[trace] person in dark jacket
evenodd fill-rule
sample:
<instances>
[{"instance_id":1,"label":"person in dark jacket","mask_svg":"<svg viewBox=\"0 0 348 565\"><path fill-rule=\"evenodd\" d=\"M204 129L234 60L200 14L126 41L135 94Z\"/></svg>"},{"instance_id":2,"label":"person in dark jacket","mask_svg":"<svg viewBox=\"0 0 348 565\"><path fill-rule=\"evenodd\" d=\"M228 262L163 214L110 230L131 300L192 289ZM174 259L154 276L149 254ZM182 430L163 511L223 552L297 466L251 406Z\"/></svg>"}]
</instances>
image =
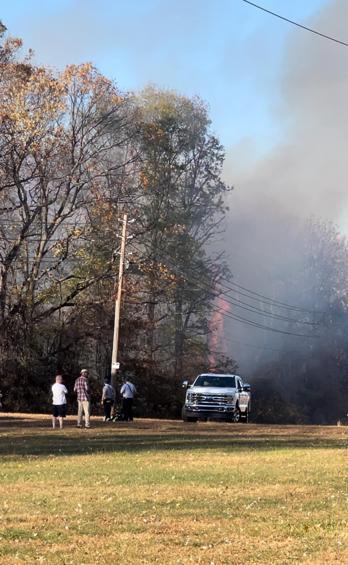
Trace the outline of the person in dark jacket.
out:
<instances>
[{"instance_id":1,"label":"person in dark jacket","mask_svg":"<svg viewBox=\"0 0 348 565\"><path fill-rule=\"evenodd\" d=\"M110 421L111 419L111 411L114 404L115 398L115 393L114 389L110 383L110 379L105 379L102 394L102 398L101 400L103 405L104 413L104 422L106 421Z\"/></svg>"}]
</instances>

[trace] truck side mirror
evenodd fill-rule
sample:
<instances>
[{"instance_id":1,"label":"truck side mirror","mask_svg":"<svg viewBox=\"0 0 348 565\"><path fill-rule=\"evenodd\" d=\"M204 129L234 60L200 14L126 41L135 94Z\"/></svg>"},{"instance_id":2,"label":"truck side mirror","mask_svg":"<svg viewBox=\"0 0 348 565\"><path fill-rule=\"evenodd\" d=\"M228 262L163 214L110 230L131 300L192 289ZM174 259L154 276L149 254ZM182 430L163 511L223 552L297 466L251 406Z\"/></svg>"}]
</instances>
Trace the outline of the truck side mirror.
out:
<instances>
[{"instance_id":1,"label":"truck side mirror","mask_svg":"<svg viewBox=\"0 0 348 565\"><path fill-rule=\"evenodd\" d=\"M186 389L190 387L190 385L188 381L186 380L182 382L182 388L186 388Z\"/></svg>"},{"instance_id":2,"label":"truck side mirror","mask_svg":"<svg viewBox=\"0 0 348 565\"><path fill-rule=\"evenodd\" d=\"M251 388L250 384L246 383L244 383L243 386L243 390L246 392L250 392Z\"/></svg>"}]
</instances>

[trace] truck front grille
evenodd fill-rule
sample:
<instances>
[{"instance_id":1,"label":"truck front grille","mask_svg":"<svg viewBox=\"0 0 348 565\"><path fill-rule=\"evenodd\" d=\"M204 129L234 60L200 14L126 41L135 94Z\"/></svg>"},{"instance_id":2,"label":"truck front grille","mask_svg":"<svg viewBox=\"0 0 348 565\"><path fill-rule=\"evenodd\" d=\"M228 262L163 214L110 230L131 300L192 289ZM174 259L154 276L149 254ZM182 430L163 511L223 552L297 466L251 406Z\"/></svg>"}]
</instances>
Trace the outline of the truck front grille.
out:
<instances>
[{"instance_id":1,"label":"truck front grille","mask_svg":"<svg viewBox=\"0 0 348 565\"><path fill-rule=\"evenodd\" d=\"M211 406L211 407L231 405L233 402L233 397L230 395L205 395L201 393L191 393L191 404L203 406Z\"/></svg>"}]
</instances>

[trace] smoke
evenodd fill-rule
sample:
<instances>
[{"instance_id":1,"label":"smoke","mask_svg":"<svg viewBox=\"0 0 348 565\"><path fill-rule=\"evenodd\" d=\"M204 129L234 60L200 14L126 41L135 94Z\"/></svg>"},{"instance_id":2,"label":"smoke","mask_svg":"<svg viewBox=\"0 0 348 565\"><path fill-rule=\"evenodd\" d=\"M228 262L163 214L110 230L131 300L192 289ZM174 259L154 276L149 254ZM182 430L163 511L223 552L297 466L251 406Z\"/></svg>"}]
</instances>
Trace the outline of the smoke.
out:
<instances>
[{"instance_id":1,"label":"smoke","mask_svg":"<svg viewBox=\"0 0 348 565\"><path fill-rule=\"evenodd\" d=\"M262 292L269 296L274 296L274 284L281 279L285 279L298 268L298 234L307 218L314 217L331 220L338 224L343 232L348 232L347 189L347 158L346 140L348 128L348 49L304 31L293 28L284 55L278 95L279 100L274 110L274 118L283 134L282 141L260 160L254 159L252 142L246 139L236 147L231 147L227 154L225 178L236 187L230 198L230 210L227 225L228 254L231 268L236 280L248 287ZM348 4L340 0L335 0L307 24L332 36L347 41ZM233 322L230 326L232 335L252 345L273 347L279 343L279 338ZM246 347L234 347L230 345L230 349L242 366L251 367L250 359L254 358ZM291 290L288 298L296 302L296 288Z\"/></svg>"},{"instance_id":2,"label":"smoke","mask_svg":"<svg viewBox=\"0 0 348 565\"><path fill-rule=\"evenodd\" d=\"M217 298L216 305L216 310L213 314L209 324L211 333L209 346L210 350L209 361L210 368L215 368L217 364L217 358L221 355L226 355L228 348L226 341L225 328L225 318L224 314L228 314L230 311L230 305L224 297L222 296Z\"/></svg>"}]
</instances>

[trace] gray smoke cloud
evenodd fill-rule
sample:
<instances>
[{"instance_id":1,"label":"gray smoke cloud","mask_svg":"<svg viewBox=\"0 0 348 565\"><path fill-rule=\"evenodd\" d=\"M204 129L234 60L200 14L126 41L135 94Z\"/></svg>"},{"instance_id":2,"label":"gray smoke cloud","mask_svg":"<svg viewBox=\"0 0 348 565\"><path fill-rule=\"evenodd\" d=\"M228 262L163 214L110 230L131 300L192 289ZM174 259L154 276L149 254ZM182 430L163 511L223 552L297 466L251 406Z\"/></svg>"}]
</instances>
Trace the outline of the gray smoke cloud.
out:
<instances>
[{"instance_id":1,"label":"gray smoke cloud","mask_svg":"<svg viewBox=\"0 0 348 565\"><path fill-rule=\"evenodd\" d=\"M298 268L297 262L296 237L306 218L315 217L331 220L337 223L343 232L348 232L347 148L346 143L348 127L348 49L299 29L293 28L285 51L281 77L279 102L274 110L274 117L280 123L283 134L283 140L260 160L254 160L251 144L246 141L228 151L225 170L225 178L236 187L230 198L231 211L227 223L227 235L229 260L236 281L270 296L273 292L274 281ZM311 27L348 42L347 28L348 3L341 0L335 0L308 23ZM272 347L279 342L279 338L230 321L229 332L232 337L255 346L265 345ZM249 362L251 357L255 360L255 355L250 355L250 349L231 343L231 349L243 367L249 370L253 364ZM296 301L296 288L291 299Z\"/></svg>"}]
</instances>

